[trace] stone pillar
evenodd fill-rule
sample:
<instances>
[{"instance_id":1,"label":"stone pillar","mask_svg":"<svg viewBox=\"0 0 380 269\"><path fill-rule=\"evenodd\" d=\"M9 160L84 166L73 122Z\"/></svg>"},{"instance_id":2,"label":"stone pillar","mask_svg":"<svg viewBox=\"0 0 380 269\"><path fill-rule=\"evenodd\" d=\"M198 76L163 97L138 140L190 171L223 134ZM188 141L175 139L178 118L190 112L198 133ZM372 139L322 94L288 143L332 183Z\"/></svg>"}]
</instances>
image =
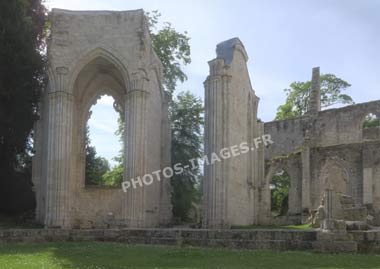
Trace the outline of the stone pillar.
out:
<instances>
[{"instance_id":1,"label":"stone pillar","mask_svg":"<svg viewBox=\"0 0 380 269\"><path fill-rule=\"evenodd\" d=\"M265 175L265 157L264 159L265 150L264 146L261 146L256 150L257 156L255 167L257 171L256 174L257 180L257 186L254 187L257 188L257 199L255 199L256 203L257 210L256 210L258 214L255 223L262 225L271 224L271 196L270 183L271 179L275 172L275 171L271 172L272 175ZM258 133L257 137L264 135L264 125L261 121L257 125Z\"/></svg>"},{"instance_id":2,"label":"stone pillar","mask_svg":"<svg viewBox=\"0 0 380 269\"><path fill-rule=\"evenodd\" d=\"M321 105L320 86L320 67L316 67L312 69L312 73L311 90L309 103L308 112L312 114L318 113L321 109Z\"/></svg>"},{"instance_id":3,"label":"stone pillar","mask_svg":"<svg viewBox=\"0 0 380 269\"><path fill-rule=\"evenodd\" d=\"M43 149L42 144L43 146L43 123L44 119L42 102L39 107L40 111L40 116L39 120L35 123L34 128L34 149L35 153L32 159L32 177L33 187L36 197L36 211L35 213L37 222L42 223L44 222L44 210L45 206L43 197L45 185L42 178L42 167Z\"/></svg>"},{"instance_id":4,"label":"stone pillar","mask_svg":"<svg viewBox=\"0 0 380 269\"><path fill-rule=\"evenodd\" d=\"M363 204L366 205L372 205L373 203L373 169L371 168L363 168Z\"/></svg>"},{"instance_id":5,"label":"stone pillar","mask_svg":"<svg viewBox=\"0 0 380 269\"><path fill-rule=\"evenodd\" d=\"M288 172L289 175L291 179L289 192L288 211L288 215L297 215L301 213L302 213L302 182L301 171L299 168L299 164L298 159L293 161L289 167Z\"/></svg>"},{"instance_id":6,"label":"stone pillar","mask_svg":"<svg viewBox=\"0 0 380 269\"><path fill-rule=\"evenodd\" d=\"M46 193L45 198L46 204L44 224L49 227L70 227L70 205L69 188L73 158L72 153L73 125L73 108L74 103L72 95L68 93L65 87L66 83L65 77L67 73L67 68L61 67L57 69L57 75L56 88L52 88L47 97L48 110L47 129L47 139L45 148L46 152L46 161L44 174L46 174Z\"/></svg>"},{"instance_id":7,"label":"stone pillar","mask_svg":"<svg viewBox=\"0 0 380 269\"><path fill-rule=\"evenodd\" d=\"M170 96L165 92L165 98L162 104L162 115L161 148L161 167L162 171L165 167L171 167L171 129L169 117L169 106ZM160 188L160 211L159 216L161 225L166 225L171 222L172 217L172 213L171 192L172 190L170 182L170 178L165 178L161 175Z\"/></svg>"},{"instance_id":8,"label":"stone pillar","mask_svg":"<svg viewBox=\"0 0 380 269\"><path fill-rule=\"evenodd\" d=\"M221 149L228 145L228 117L229 109L228 90L231 77L227 74L223 74L223 68L224 64L222 60L218 59L210 62L210 75L204 83L205 87L205 152L209 161L212 153L219 153ZM205 164L204 169L205 176L203 184L204 202L203 206L204 210L203 225L206 227L224 227L227 221L227 193L228 191L226 179L228 178L228 159L221 162L216 162L212 165Z\"/></svg>"},{"instance_id":9,"label":"stone pillar","mask_svg":"<svg viewBox=\"0 0 380 269\"><path fill-rule=\"evenodd\" d=\"M124 180L131 182L131 186L124 195L123 209L122 211L124 220L128 227L144 227L145 223L145 187L142 183L142 178L145 173L145 163L146 149L145 145L146 133L146 119L145 115L146 111L146 104L147 92L143 90L144 86L144 78L140 77L135 77L132 83L132 89L125 95L125 135L124 139L125 143L124 162ZM133 185L137 186L134 189Z\"/></svg>"},{"instance_id":10,"label":"stone pillar","mask_svg":"<svg viewBox=\"0 0 380 269\"><path fill-rule=\"evenodd\" d=\"M302 148L301 156L302 164L302 211L304 212L308 212L311 208L310 186L311 176L310 169L310 148L307 142L306 142Z\"/></svg>"}]
</instances>

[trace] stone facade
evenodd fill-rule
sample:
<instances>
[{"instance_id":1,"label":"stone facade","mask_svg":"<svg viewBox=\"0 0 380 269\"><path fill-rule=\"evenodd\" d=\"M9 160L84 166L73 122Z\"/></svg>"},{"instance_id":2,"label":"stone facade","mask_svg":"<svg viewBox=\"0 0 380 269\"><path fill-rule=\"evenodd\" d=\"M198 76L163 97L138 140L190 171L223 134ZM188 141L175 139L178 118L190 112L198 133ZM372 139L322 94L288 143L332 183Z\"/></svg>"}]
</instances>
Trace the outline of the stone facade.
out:
<instances>
[{"instance_id":1,"label":"stone facade","mask_svg":"<svg viewBox=\"0 0 380 269\"><path fill-rule=\"evenodd\" d=\"M353 197L355 204L359 206L365 205L372 210L372 214L379 216L379 206L373 197L379 197L378 183L379 157L378 153L380 149L379 127L363 129L364 118L371 113L379 116L380 110L380 100L366 103L352 105L341 108L324 110L325 111L312 110L303 117L293 119L264 123L265 133L271 134L275 144L266 150L265 154L266 160L281 159L292 160L298 163L290 169L302 172L302 176L297 179L292 176L291 190L295 190L296 196L303 197L294 204L289 198L289 209L293 208L299 201L302 206L302 210L297 212L306 215L319 207L325 190L331 190Z\"/></svg>"},{"instance_id":2,"label":"stone facade","mask_svg":"<svg viewBox=\"0 0 380 269\"><path fill-rule=\"evenodd\" d=\"M246 64L248 57L243 45L239 39L235 38L218 44L217 49L217 58L209 62L210 73L205 82L205 152L210 161L212 153L219 154L223 148L227 148L248 141L249 148L253 147L253 139L261 135L263 131L263 124L257 120L257 110L259 99L252 88ZM205 177L203 190L204 226L209 227L228 227L232 225L251 224L256 222L260 218L266 218L266 214L261 206L265 199L260 199L261 193L266 190L264 178L264 169L263 148L240 156L226 159L221 162L216 162L210 165L205 165Z\"/></svg>"},{"instance_id":3,"label":"stone facade","mask_svg":"<svg viewBox=\"0 0 380 269\"><path fill-rule=\"evenodd\" d=\"M37 201L36 219L48 227L102 227L112 225L120 225L130 227L153 227L167 223L171 220L170 185L168 179L151 185L129 190L124 194L121 189L85 187L85 127L91 106L103 94L109 94L116 100L114 106L125 116L125 132L124 142L125 148L124 179L131 179L163 168L170 164L170 127L168 119L168 101L162 86L162 65L153 50L143 10L114 12L108 11L73 11L54 9L50 12L51 35L48 45L48 86L43 95L41 117L37 123L35 140L36 154L33 161L33 182L35 186Z\"/></svg>"},{"instance_id":4,"label":"stone facade","mask_svg":"<svg viewBox=\"0 0 380 269\"><path fill-rule=\"evenodd\" d=\"M36 216L38 221L49 227L153 227L169 223L171 216L170 184L168 180L158 181L151 185L132 188L125 194L121 189L85 187L85 128L91 106L103 94L111 95L115 100L114 107L125 117L125 141L124 179L129 180L170 166L170 123L168 117L168 99L162 87L162 66L152 47L146 20L142 10L126 11L73 11L54 9L49 16L52 26L48 49L48 86L41 101L41 117L36 124L35 142L36 154L33 161L33 181L36 191L37 205ZM215 162L204 167L205 177L203 184L203 226L210 228L227 228L233 225L266 224L276 224L280 221L273 219L271 213L271 178L282 168L291 177L288 215L279 222L302 223L319 209L325 192L330 191L351 197L356 207L365 208L371 217L371 225L380 225L380 128L363 129L363 122L369 113L380 116L380 101L376 101L321 111L319 68L313 68L312 83L308 111L304 116L293 119L263 123L257 119L259 99L252 88L247 66L248 56L242 43L237 37L217 44L217 57L209 62L210 71L205 83L205 153L210 161L213 153L221 155L221 150L245 143L250 150L245 154ZM255 138L260 137L268 133L275 144L256 147Z\"/></svg>"},{"instance_id":5,"label":"stone facade","mask_svg":"<svg viewBox=\"0 0 380 269\"><path fill-rule=\"evenodd\" d=\"M310 215L314 214L320 205L325 191L329 190L352 197L354 205L359 208L365 206L373 219L372 225L380 225L380 190L379 186L380 172L380 127L363 129L363 124L367 115L371 114L380 116L380 100L321 111L320 76L320 68L313 68L310 99L307 113L301 117L285 120L268 122L263 124L257 121L258 99L252 90L246 65L247 55L241 42L237 38L220 43L217 47L217 58L209 62L210 74L205 83L206 121L205 144L206 154L210 155L224 147L245 142L252 143L252 138L264 134L270 134L274 144L252 153L205 167L204 194L204 223L206 227L228 227L232 225L301 223L306 221ZM270 185L272 177L280 170L285 170L291 177L288 212L287 216L280 221L271 217ZM263 173L264 162L267 166Z\"/></svg>"}]
</instances>

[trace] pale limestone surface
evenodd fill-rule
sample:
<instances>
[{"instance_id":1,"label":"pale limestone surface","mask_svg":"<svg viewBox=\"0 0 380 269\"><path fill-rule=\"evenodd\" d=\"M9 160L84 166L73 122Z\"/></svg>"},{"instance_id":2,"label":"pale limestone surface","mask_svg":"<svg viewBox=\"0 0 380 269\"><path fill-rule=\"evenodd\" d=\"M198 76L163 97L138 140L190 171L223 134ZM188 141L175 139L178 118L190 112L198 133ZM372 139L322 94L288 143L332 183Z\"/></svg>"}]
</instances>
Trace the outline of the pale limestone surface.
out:
<instances>
[{"instance_id":1,"label":"pale limestone surface","mask_svg":"<svg viewBox=\"0 0 380 269\"><path fill-rule=\"evenodd\" d=\"M124 194L121 189L91 188L85 186L85 152L84 147L85 127L91 105L103 94L110 94L116 101L115 107L125 116L125 164L124 179L128 180L163 168L170 164L170 135L167 98L162 87L162 66L152 47L143 10L123 11L73 11L53 9L49 17L52 23L51 34L48 46L48 71L49 83L43 97L41 119L37 122L36 143L36 154L33 161L33 181L35 186L37 199L37 220L49 227L102 227L108 225L121 225L131 227L153 227L167 223L171 220L170 185L168 180L156 181L151 185L130 189Z\"/></svg>"},{"instance_id":2,"label":"pale limestone surface","mask_svg":"<svg viewBox=\"0 0 380 269\"><path fill-rule=\"evenodd\" d=\"M125 181L170 166L170 124L168 118L168 99L161 85L162 65L153 50L145 19L142 10L126 11L73 11L53 9L50 15L52 30L48 46L48 71L49 83L42 100L41 118L36 125L35 143L36 153L33 162L33 182L35 186L37 201L37 220L49 227L106 227L110 226L151 227L169 223L171 216L170 185L168 180L129 190L126 195L120 189L90 188L84 185L85 154L84 147L85 124L89 116L89 109L101 94L111 94L116 101L115 106L125 117ZM265 147L261 147L243 155L205 166L203 210L203 223L205 227L218 228L239 225L280 223L271 217L270 185L273 175L281 169L287 171L291 178L288 215L284 220L299 223L319 208L324 192L330 190L350 196L358 207L366 207L373 218L372 223L380 226L380 128L362 129L364 119L370 112L380 117L380 101L376 101L339 108L321 111L319 67L313 69L309 111L305 116L288 120L268 122L264 124L256 119L259 99L252 88L247 68L248 56L241 41L237 37L221 43L217 47L217 57L209 62L210 73L205 82L205 152L209 158L223 148L239 145L244 141L253 148L255 138L269 133L275 144Z\"/></svg>"},{"instance_id":3,"label":"pale limestone surface","mask_svg":"<svg viewBox=\"0 0 380 269\"><path fill-rule=\"evenodd\" d=\"M319 68L313 68L310 99L307 112L305 116L287 120L269 122L264 124L257 121L258 99L252 90L246 65L247 55L240 40L235 38L221 43L217 47L217 58L209 62L210 74L205 83L205 105L206 111L205 146L206 154L218 152L221 148L239 144L246 141L252 143L252 137L263 134L270 134L275 144L265 147L264 151L233 158L205 167L204 194L204 226L209 227L228 227L232 225L261 224L293 224L305 222L319 207L326 189L351 197L358 208L366 207L373 218L372 224L380 226L380 128L363 129L363 123L367 115L371 113L380 117L380 101L376 101L321 111L320 74ZM272 218L270 211L270 183L273 176L281 170L285 170L291 178L288 215L280 218ZM264 173L264 158L267 167Z\"/></svg>"},{"instance_id":4,"label":"pale limestone surface","mask_svg":"<svg viewBox=\"0 0 380 269\"><path fill-rule=\"evenodd\" d=\"M217 58L209 62L210 73L205 82L205 153L211 159L211 153L220 153L221 149L241 144L243 142L248 142L249 148L253 147L253 139L263 134L263 124L257 121L257 109L259 100L251 86L246 63L248 58L244 47L238 37L221 43L217 47ZM210 165L205 165L204 196L204 211L203 224L207 227L228 227L232 225L246 225L256 223L267 218L268 211L264 204L268 202L268 196L264 174L263 146L260 149Z\"/></svg>"}]
</instances>

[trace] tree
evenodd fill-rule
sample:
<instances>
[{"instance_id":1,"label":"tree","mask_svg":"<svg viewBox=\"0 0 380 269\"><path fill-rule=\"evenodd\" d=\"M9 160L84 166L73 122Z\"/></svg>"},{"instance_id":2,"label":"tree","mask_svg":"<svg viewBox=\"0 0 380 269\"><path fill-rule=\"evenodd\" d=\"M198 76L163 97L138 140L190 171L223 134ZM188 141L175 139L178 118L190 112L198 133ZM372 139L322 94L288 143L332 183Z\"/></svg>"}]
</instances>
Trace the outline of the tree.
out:
<instances>
[{"instance_id":1,"label":"tree","mask_svg":"<svg viewBox=\"0 0 380 269\"><path fill-rule=\"evenodd\" d=\"M153 49L161 61L163 68L164 78L163 82L166 91L170 94L171 100L169 103L170 116L172 123L172 155L173 165L179 162L188 163L191 159L201 157L202 147L201 138L200 134L203 122L202 115L203 108L201 100L195 97L188 92L182 93L174 101L172 98L178 82L186 81L187 77L181 66L191 63L189 39L187 32L181 33L177 31L167 22L163 23L162 28L158 29L158 25L161 14L157 11L154 11L146 13ZM191 206L192 202L199 200L199 186L200 168L194 169L185 169L184 173L174 176L171 180L173 191L172 195L173 209L174 216L182 220L187 220L187 214ZM123 153L121 152L117 158L118 164L113 170L105 174L103 178L109 184L121 184L123 177ZM120 120L118 134L122 139L124 132L124 122Z\"/></svg>"},{"instance_id":2,"label":"tree","mask_svg":"<svg viewBox=\"0 0 380 269\"><path fill-rule=\"evenodd\" d=\"M86 185L105 185L103 180L103 176L110 171L110 166L108 161L104 158L97 155L95 147L91 146L91 142L89 136L89 128L87 124L86 129L85 145L86 155L85 178Z\"/></svg>"},{"instance_id":3,"label":"tree","mask_svg":"<svg viewBox=\"0 0 380 269\"><path fill-rule=\"evenodd\" d=\"M201 99L197 98L189 92L183 92L174 100L170 110L171 122L172 144L171 154L173 166L180 163L184 168L183 172L171 178L171 184L173 188L172 196L173 212L174 217L182 221L188 221L188 214L193 202L198 200L196 184L199 183L201 172L199 166L199 161L202 156L202 127L204 123L203 116L204 107ZM191 164L192 159L196 165Z\"/></svg>"},{"instance_id":4,"label":"tree","mask_svg":"<svg viewBox=\"0 0 380 269\"><path fill-rule=\"evenodd\" d=\"M285 103L277 108L276 120L281 120L303 116L307 111L309 104L311 89L311 81L304 82L292 82L288 88L284 90L287 97ZM352 98L342 92L351 86L349 83L339 78L332 74L324 74L320 76L321 84L321 107L326 108L336 104L352 104L353 102ZM286 213L288 208L288 195L290 183L290 176L285 172L276 174L273 178L272 201L272 210L277 212L278 214L282 215Z\"/></svg>"},{"instance_id":5,"label":"tree","mask_svg":"<svg viewBox=\"0 0 380 269\"><path fill-rule=\"evenodd\" d=\"M123 181L124 169L124 121L122 117L122 114L118 119L118 128L115 133L115 135L119 136L119 140L120 142L123 146L121 150L119 151L119 155L114 158L112 159L117 162L117 164L114 168L103 175L103 181L105 185L110 186L120 186Z\"/></svg>"},{"instance_id":6,"label":"tree","mask_svg":"<svg viewBox=\"0 0 380 269\"><path fill-rule=\"evenodd\" d=\"M363 126L363 128L373 128L380 127L380 120L376 115L370 114L366 116Z\"/></svg>"},{"instance_id":7,"label":"tree","mask_svg":"<svg viewBox=\"0 0 380 269\"><path fill-rule=\"evenodd\" d=\"M167 22L163 23L163 27L158 30L157 27L158 22L161 15L158 11L146 12L151 38L152 36L152 46L161 61L163 68L164 78L163 83L167 91L172 95L176 88L178 81L183 82L188 79L187 78L180 65L186 65L191 62L190 53L189 37L187 36L187 32L181 33L177 31Z\"/></svg>"},{"instance_id":8,"label":"tree","mask_svg":"<svg viewBox=\"0 0 380 269\"><path fill-rule=\"evenodd\" d=\"M290 84L290 88L284 90L287 96L285 104L279 106L277 110L276 120L280 120L302 116L306 113L308 108L311 90L311 81L304 82L294 82ZM325 74L321 76L321 107L326 108L336 104L352 104L354 103L352 99L349 95L344 94L341 92L347 89L352 85L347 82L339 78L332 74Z\"/></svg>"},{"instance_id":9,"label":"tree","mask_svg":"<svg viewBox=\"0 0 380 269\"><path fill-rule=\"evenodd\" d=\"M286 214L288 210L288 203L290 184L290 178L287 172L283 170L273 176L271 184L271 210L281 216Z\"/></svg>"},{"instance_id":10,"label":"tree","mask_svg":"<svg viewBox=\"0 0 380 269\"><path fill-rule=\"evenodd\" d=\"M12 205L14 197L22 197L13 193L19 192L15 186L22 186L29 197L32 193L31 189L32 185L30 180L31 168L32 139L33 135L32 129L35 121L38 117L38 105L40 94L45 85L45 78L44 74L45 58L43 54L45 46L45 28L46 10L40 0L15 0L11 1L0 1L0 169L1 173L0 182L0 190L7 193L1 193L1 208ZM32 207L34 203L30 201L26 207ZM21 206L16 209L22 210Z\"/></svg>"}]
</instances>

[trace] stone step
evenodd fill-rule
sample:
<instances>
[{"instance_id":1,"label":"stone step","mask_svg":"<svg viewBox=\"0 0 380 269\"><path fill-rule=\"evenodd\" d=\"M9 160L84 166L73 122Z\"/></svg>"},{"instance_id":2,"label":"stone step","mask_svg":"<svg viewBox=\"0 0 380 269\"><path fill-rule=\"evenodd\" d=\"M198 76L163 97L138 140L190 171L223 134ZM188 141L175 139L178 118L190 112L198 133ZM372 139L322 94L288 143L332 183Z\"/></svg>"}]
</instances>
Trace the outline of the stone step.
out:
<instances>
[{"instance_id":1,"label":"stone step","mask_svg":"<svg viewBox=\"0 0 380 269\"><path fill-rule=\"evenodd\" d=\"M360 230L364 231L369 229L369 225L364 221L346 221L346 229L349 231Z\"/></svg>"},{"instance_id":2,"label":"stone step","mask_svg":"<svg viewBox=\"0 0 380 269\"><path fill-rule=\"evenodd\" d=\"M364 221L366 220L368 215L368 211L366 207L352 207L350 208L345 208L343 211L343 216L344 220L349 221Z\"/></svg>"},{"instance_id":3,"label":"stone step","mask_svg":"<svg viewBox=\"0 0 380 269\"><path fill-rule=\"evenodd\" d=\"M344 252L349 253L356 253L358 250L358 246L357 242L353 241L317 241L312 243L313 250L317 252L328 253L340 253Z\"/></svg>"}]
</instances>

